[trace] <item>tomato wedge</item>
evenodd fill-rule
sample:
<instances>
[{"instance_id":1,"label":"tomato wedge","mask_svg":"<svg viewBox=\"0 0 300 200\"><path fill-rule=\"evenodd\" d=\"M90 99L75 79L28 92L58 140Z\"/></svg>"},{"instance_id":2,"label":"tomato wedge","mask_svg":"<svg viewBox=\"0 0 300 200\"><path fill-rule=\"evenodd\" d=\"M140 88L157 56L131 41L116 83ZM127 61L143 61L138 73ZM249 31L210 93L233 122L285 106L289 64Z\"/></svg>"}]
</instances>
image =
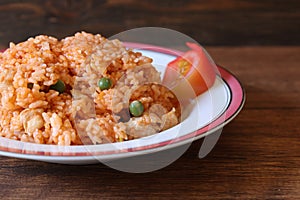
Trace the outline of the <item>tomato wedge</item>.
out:
<instances>
[{"instance_id":1,"label":"tomato wedge","mask_svg":"<svg viewBox=\"0 0 300 200\"><path fill-rule=\"evenodd\" d=\"M216 70L217 68L215 64L202 47L201 47L194 43L187 43L186 45L191 49L183 54L183 55L170 62L167 66L164 76L163 80L163 84L171 88L176 87L183 85L184 78L188 82L194 91L195 95L197 96L203 93L209 89L214 83L216 78Z\"/></svg>"}]
</instances>

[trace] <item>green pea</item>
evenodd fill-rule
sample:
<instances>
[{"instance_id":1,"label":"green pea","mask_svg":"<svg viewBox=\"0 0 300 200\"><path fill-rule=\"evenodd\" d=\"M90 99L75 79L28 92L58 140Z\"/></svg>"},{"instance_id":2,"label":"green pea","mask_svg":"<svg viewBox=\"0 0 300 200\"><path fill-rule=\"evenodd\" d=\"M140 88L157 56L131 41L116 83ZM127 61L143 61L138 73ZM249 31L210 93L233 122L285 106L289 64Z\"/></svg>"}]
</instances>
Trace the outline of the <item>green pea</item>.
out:
<instances>
[{"instance_id":1,"label":"green pea","mask_svg":"<svg viewBox=\"0 0 300 200\"><path fill-rule=\"evenodd\" d=\"M98 84L98 88L99 86L100 90L106 90L112 87L112 80L110 78L104 77L100 79L99 78Z\"/></svg>"},{"instance_id":2,"label":"green pea","mask_svg":"<svg viewBox=\"0 0 300 200\"><path fill-rule=\"evenodd\" d=\"M33 83L27 83L27 88L32 89L34 85Z\"/></svg>"},{"instance_id":3,"label":"green pea","mask_svg":"<svg viewBox=\"0 0 300 200\"><path fill-rule=\"evenodd\" d=\"M59 79L55 84L50 86L50 89L58 91L59 93L63 93L66 89L66 87L63 81Z\"/></svg>"},{"instance_id":4,"label":"green pea","mask_svg":"<svg viewBox=\"0 0 300 200\"><path fill-rule=\"evenodd\" d=\"M130 112L134 117L138 117L142 115L144 111L144 107L142 103L140 101L136 100L134 101L132 101L129 107Z\"/></svg>"}]
</instances>

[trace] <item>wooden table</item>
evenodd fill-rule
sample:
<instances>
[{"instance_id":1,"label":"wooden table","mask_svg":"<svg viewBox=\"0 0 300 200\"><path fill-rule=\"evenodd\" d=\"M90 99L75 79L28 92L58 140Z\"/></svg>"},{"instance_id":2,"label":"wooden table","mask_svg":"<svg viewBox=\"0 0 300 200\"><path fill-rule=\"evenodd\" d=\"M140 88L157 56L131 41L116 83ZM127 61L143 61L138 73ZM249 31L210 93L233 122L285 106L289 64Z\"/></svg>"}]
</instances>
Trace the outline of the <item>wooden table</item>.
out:
<instances>
[{"instance_id":1,"label":"wooden table","mask_svg":"<svg viewBox=\"0 0 300 200\"><path fill-rule=\"evenodd\" d=\"M216 0L105 0L29 0L25 1L19 0L0 0L0 46L12 41L17 43L37 34L44 34L51 35L61 38L71 35L76 32L83 30L94 33L100 33L107 37L134 28L148 26L165 27L179 31L188 35L203 45L272 45L276 44L283 45L300 45L299 29L300 25L299 5L299 0L284 0L275 2L271 0L247 0L249 1L231 0L222 1Z\"/></svg>"},{"instance_id":2,"label":"wooden table","mask_svg":"<svg viewBox=\"0 0 300 200\"><path fill-rule=\"evenodd\" d=\"M235 120L225 127L218 143L210 154L202 160L197 157L201 141L194 142L187 152L177 161L165 168L151 173L139 174L132 174L116 171L101 164L81 166L72 166L39 162L12 158L0 157L0 199L16 199L20 198L43 199L179 199L292 199L300 199L300 84L300 47L279 47L206 47L217 63L224 66L238 76L246 90L247 98L245 107Z\"/></svg>"}]
</instances>

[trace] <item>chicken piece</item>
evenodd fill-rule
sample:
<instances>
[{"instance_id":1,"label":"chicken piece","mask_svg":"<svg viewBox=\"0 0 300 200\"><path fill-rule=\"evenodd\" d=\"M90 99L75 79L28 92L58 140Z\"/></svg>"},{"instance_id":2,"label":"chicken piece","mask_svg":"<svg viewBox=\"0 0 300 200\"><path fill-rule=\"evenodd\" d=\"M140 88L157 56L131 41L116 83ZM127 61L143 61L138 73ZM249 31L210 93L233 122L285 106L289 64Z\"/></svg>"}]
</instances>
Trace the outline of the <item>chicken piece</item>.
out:
<instances>
[{"instance_id":1,"label":"chicken piece","mask_svg":"<svg viewBox=\"0 0 300 200\"><path fill-rule=\"evenodd\" d=\"M170 112L167 113L162 116L162 131L166 130L178 124L179 123L178 119L176 115L176 111L174 107Z\"/></svg>"},{"instance_id":2,"label":"chicken piece","mask_svg":"<svg viewBox=\"0 0 300 200\"><path fill-rule=\"evenodd\" d=\"M132 118L127 122L125 124L127 128L127 134L134 137L134 138L138 138L147 136L160 132L163 126L163 121L161 117L165 115L167 111L162 105L158 104L154 104L148 109L150 110L141 117L134 117Z\"/></svg>"},{"instance_id":3,"label":"chicken piece","mask_svg":"<svg viewBox=\"0 0 300 200\"><path fill-rule=\"evenodd\" d=\"M43 127L44 127L44 121L42 115L42 110L30 109L28 108L24 110L20 113L20 121L22 122L23 126L24 129L26 133L31 137L35 130L40 129Z\"/></svg>"}]
</instances>

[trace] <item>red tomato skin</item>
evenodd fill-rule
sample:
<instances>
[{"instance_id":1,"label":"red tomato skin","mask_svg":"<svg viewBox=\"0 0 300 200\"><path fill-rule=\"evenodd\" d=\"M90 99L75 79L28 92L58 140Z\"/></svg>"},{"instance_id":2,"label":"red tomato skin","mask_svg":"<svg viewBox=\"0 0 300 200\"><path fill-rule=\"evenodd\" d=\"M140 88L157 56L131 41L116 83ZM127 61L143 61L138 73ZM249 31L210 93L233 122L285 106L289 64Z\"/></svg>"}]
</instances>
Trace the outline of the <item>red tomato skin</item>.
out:
<instances>
[{"instance_id":1,"label":"red tomato skin","mask_svg":"<svg viewBox=\"0 0 300 200\"><path fill-rule=\"evenodd\" d=\"M190 84L194 91L196 96L200 95L206 91L214 84L216 77L216 70L217 68L215 64L212 60L206 53L203 48L193 43L187 43L187 46L192 49L188 51L181 56L170 62L167 67L163 81L163 83L168 84L172 83L172 79L174 86L174 82L178 81L177 85L181 82L177 80L176 76L180 76L178 70L179 70L178 63L180 60L184 59L189 62L191 66L189 71L184 77Z\"/></svg>"}]
</instances>

